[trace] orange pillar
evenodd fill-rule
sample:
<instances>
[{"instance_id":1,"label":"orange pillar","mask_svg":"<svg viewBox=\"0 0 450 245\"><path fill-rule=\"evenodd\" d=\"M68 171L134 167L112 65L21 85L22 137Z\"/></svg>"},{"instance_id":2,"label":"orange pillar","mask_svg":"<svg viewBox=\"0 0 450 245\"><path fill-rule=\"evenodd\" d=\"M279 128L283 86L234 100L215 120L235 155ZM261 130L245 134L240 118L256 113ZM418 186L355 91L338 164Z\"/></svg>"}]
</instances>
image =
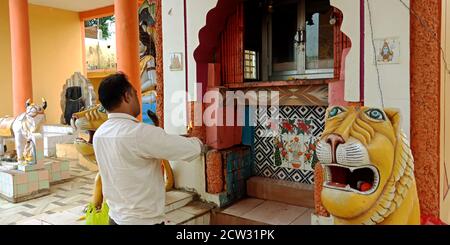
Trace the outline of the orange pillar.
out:
<instances>
[{"instance_id":1,"label":"orange pillar","mask_svg":"<svg viewBox=\"0 0 450 245\"><path fill-rule=\"evenodd\" d=\"M139 64L139 49L138 16L138 0L114 0L114 10L116 21L116 36L117 58L117 70L126 74L132 84L138 92L140 103L142 99L141 92L141 86Z\"/></svg>"},{"instance_id":2,"label":"orange pillar","mask_svg":"<svg viewBox=\"0 0 450 245\"><path fill-rule=\"evenodd\" d=\"M27 99L32 98L32 79L30 39L29 27L28 4L28 0L9 0L10 29L11 39L12 74L13 90L13 107L14 115L16 116L25 111L25 103Z\"/></svg>"}]
</instances>

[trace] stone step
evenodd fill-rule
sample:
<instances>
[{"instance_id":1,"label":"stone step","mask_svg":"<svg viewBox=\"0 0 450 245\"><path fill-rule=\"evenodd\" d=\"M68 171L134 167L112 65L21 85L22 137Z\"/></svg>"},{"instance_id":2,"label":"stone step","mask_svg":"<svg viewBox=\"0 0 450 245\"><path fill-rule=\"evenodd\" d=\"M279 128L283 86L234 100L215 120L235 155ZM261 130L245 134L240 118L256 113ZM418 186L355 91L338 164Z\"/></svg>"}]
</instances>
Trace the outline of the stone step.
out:
<instances>
[{"instance_id":1,"label":"stone step","mask_svg":"<svg viewBox=\"0 0 450 245\"><path fill-rule=\"evenodd\" d=\"M314 208L314 186L312 185L288 181L272 179L261 177L251 177L247 182L247 194L249 197L253 197L257 199L269 200L278 202L282 202L287 204L309 208Z\"/></svg>"},{"instance_id":2,"label":"stone step","mask_svg":"<svg viewBox=\"0 0 450 245\"><path fill-rule=\"evenodd\" d=\"M210 225L211 210L213 209L214 205L206 203L199 201L193 201L186 205L170 212L166 213L166 224L169 225Z\"/></svg>"},{"instance_id":3,"label":"stone step","mask_svg":"<svg viewBox=\"0 0 450 245\"><path fill-rule=\"evenodd\" d=\"M210 224L210 211L213 207L211 205L203 203L199 201L194 201L189 203L185 206L172 210L166 214L166 218L165 225L206 225ZM86 220L78 220L82 215L82 209L79 207L73 209L60 212L52 214L45 214L35 219L27 220L17 224L24 225L84 225Z\"/></svg>"},{"instance_id":4,"label":"stone step","mask_svg":"<svg viewBox=\"0 0 450 245\"><path fill-rule=\"evenodd\" d=\"M238 202L223 210L213 212L211 218L211 224L214 225L311 225L311 216L314 210L312 209L269 200L265 200L253 198L247 198Z\"/></svg>"},{"instance_id":5,"label":"stone step","mask_svg":"<svg viewBox=\"0 0 450 245\"><path fill-rule=\"evenodd\" d=\"M193 193L175 190L173 190L166 193L166 200L165 213L167 213L185 206L193 201L196 197L197 196Z\"/></svg>"},{"instance_id":6,"label":"stone step","mask_svg":"<svg viewBox=\"0 0 450 245\"><path fill-rule=\"evenodd\" d=\"M69 144L65 144L61 143L62 144L56 144L56 157L60 159L64 159L77 160L78 158L78 154L79 154L74 144L73 143Z\"/></svg>"}]
</instances>

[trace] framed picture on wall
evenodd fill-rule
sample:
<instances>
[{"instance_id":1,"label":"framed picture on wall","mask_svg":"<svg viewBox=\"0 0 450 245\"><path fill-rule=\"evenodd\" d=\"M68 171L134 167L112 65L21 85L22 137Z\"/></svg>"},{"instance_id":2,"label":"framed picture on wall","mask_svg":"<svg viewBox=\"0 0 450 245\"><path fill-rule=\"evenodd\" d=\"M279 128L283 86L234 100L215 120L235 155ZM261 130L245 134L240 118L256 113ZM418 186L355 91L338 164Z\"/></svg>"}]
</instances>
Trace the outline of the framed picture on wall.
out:
<instances>
[{"instance_id":1,"label":"framed picture on wall","mask_svg":"<svg viewBox=\"0 0 450 245\"><path fill-rule=\"evenodd\" d=\"M182 71L183 69L183 54L180 52L173 52L175 53L170 53L170 67L169 67L171 71Z\"/></svg>"},{"instance_id":2,"label":"framed picture on wall","mask_svg":"<svg viewBox=\"0 0 450 245\"><path fill-rule=\"evenodd\" d=\"M376 57L377 64L399 64L400 62L400 43L398 38L386 38L382 39L375 39Z\"/></svg>"}]
</instances>

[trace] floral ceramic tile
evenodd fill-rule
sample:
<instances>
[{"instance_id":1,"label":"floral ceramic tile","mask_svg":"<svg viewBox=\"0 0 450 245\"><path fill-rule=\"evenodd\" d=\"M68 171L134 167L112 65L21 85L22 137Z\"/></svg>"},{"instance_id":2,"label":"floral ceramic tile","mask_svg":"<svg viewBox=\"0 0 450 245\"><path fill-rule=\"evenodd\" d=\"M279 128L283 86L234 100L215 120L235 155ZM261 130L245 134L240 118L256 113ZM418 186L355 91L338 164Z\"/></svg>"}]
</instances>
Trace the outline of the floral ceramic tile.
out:
<instances>
[{"instance_id":1,"label":"floral ceramic tile","mask_svg":"<svg viewBox=\"0 0 450 245\"><path fill-rule=\"evenodd\" d=\"M271 112L266 108L258 108L257 119L258 124L255 128L254 146L255 152L255 173L259 176L302 183L311 184L314 182L314 167L317 162L317 158L313 152L315 148L315 141L322 133L324 126L326 106L280 106L278 122L270 123ZM283 152L286 144L286 149L283 160ZM298 159L295 155L295 151L297 153ZM302 142L302 146L297 142ZM290 148L292 152L288 152Z\"/></svg>"},{"instance_id":2,"label":"floral ceramic tile","mask_svg":"<svg viewBox=\"0 0 450 245\"><path fill-rule=\"evenodd\" d=\"M318 159L315 151L317 143L317 139L311 132L311 120L293 119L283 119L279 126L279 131L274 138L275 154L274 158L276 166L313 171L315 165L318 161Z\"/></svg>"}]
</instances>

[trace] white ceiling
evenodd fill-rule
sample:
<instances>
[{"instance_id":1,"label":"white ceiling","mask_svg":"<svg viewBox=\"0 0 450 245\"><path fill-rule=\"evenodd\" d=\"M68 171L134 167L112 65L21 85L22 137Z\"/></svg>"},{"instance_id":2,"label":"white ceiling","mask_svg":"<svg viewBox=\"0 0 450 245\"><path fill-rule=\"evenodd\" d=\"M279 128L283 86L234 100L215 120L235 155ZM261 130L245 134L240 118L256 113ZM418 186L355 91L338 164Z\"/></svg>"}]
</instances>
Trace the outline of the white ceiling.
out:
<instances>
[{"instance_id":1,"label":"white ceiling","mask_svg":"<svg viewBox=\"0 0 450 245\"><path fill-rule=\"evenodd\" d=\"M67 10L78 12L87 11L87 10L91 10L103 7L113 5L114 1L115 0L30 0L28 1L31 5L32 4L51 7Z\"/></svg>"}]
</instances>

